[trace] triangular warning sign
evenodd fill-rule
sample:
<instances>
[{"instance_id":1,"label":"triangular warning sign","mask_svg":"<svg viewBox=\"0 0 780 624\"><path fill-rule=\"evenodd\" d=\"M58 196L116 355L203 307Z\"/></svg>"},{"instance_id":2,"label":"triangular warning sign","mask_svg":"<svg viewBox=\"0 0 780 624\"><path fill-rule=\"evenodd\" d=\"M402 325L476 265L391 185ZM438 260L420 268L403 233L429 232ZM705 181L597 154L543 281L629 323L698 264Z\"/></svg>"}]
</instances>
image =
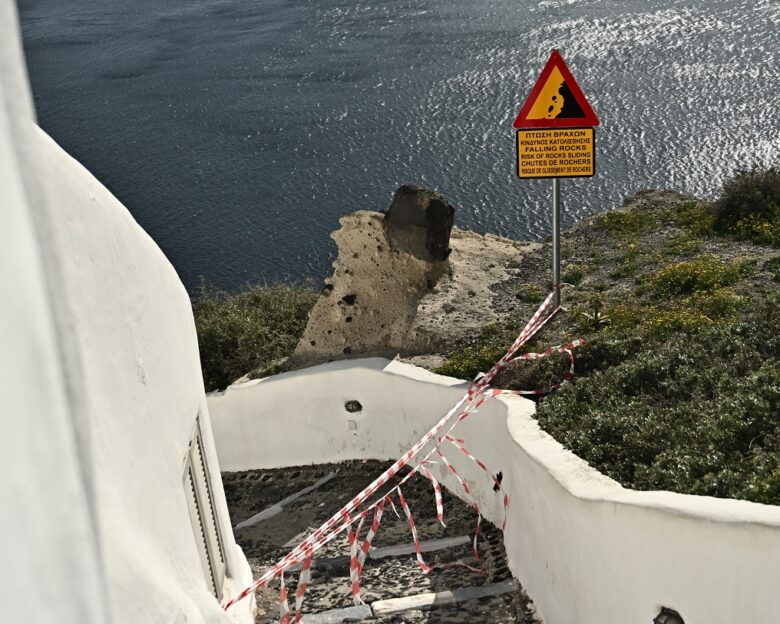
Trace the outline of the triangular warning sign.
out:
<instances>
[{"instance_id":1,"label":"triangular warning sign","mask_svg":"<svg viewBox=\"0 0 780 624\"><path fill-rule=\"evenodd\" d=\"M514 122L514 128L552 128L594 126L599 125L599 121L558 51L554 50L521 110Z\"/></svg>"}]
</instances>

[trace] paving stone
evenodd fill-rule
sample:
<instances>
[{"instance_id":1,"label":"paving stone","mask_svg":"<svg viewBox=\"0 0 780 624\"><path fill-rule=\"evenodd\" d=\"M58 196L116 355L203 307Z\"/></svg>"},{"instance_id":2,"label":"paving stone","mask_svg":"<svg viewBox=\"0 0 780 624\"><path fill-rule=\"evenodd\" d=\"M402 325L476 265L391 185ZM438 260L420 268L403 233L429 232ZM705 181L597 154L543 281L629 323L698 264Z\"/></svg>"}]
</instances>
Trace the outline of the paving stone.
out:
<instances>
[{"instance_id":1,"label":"paving stone","mask_svg":"<svg viewBox=\"0 0 780 624\"><path fill-rule=\"evenodd\" d=\"M302 617L303 624L339 624L346 621L360 621L372 617L372 611L370 606L366 605L359 605L350 607L326 611L319 613L306 615Z\"/></svg>"},{"instance_id":2,"label":"paving stone","mask_svg":"<svg viewBox=\"0 0 780 624\"><path fill-rule=\"evenodd\" d=\"M457 536L459 537L437 539L421 541L421 552L432 552L469 544L471 540L468 536ZM407 555L416 553L414 542L392 546L375 548L369 551L369 559L381 559L387 557L393 557Z\"/></svg>"},{"instance_id":3,"label":"paving stone","mask_svg":"<svg viewBox=\"0 0 780 624\"><path fill-rule=\"evenodd\" d=\"M374 615L385 615L413 609L450 604L517 591L519 586L513 581L508 581L488 585L465 587L449 591L425 593L405 597L376 601L371 605Z\"/></svg>"},{"instance_id":4,"label":"paving stone","mask_svg":"<svg viewBox=\"0 0 780 624\"><path fill-rule=\"evenodd\" d=\"M285 506L305 495L315 490L332 479L337 473L331 472L313 484L287 497L281 501L270 507L237 524L234 528L239 529L247 527L277 515L282 512Z\"/></svg>"},{"instance_id":5,"label":"paving stone","mask_svg":"<svg viewBox=\"0 0 780 624\"><path fill-rule=\"evenodd\" d=\"M329 569L342 567L347 572L349 569L351 558L351 557L347 555L342 556L313 558L311 568L314 569ZM296 564L288 569L291 572L296 572L300 570L303 564Z\"/></svg>"},{"instance_id":6,"label":"paving stone","mask_svg":"<svg viewBox=\"0 0 780 624\"><path fill-rule=\"evenodd\" d=\"M371 549L368 554L369 560L377 560L389 557L395 557L416 554L414 542ZM460 536L456 537L421 541L421 552L432 552L460 546L470 544L471 540L468 536ZM336 557L319 557L312 560L312 569L319 568L349 567L350 561L350 556L340 556ZM292 572L301 570L301 564L297 564L288 569Z\"/></svg>"}]
</instances>

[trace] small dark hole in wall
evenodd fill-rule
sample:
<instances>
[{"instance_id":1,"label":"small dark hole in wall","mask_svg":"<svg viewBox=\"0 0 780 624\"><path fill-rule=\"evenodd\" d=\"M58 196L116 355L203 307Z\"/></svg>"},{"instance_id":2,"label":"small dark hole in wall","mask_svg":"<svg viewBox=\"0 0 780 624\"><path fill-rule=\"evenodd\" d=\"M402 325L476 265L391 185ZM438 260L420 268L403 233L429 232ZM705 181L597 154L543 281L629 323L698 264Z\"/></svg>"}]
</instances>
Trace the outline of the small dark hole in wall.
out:
<instances>
[{"instance_id":1,"label":"small dark hole in wall","mask_svg":"<svg viewBox=\"0 0 780 624\"><path fill-rule=\"evenodd\" d=\"M662 606L661 612L654 618L653 623L656 624L685 624L679 613L671 609Z\"/></svg>"},{"instance_id":2,"label":"small dark hole in wall","mask_svg":"<svg viewBox=\"0 0 780 624\"><path fill-rule=\"evenodd\" d=\"M362 406L360 402L356 400L350 400L345 402L345 408L349 413L354 413L362 411Z\"/></svg>"}]
</instances>

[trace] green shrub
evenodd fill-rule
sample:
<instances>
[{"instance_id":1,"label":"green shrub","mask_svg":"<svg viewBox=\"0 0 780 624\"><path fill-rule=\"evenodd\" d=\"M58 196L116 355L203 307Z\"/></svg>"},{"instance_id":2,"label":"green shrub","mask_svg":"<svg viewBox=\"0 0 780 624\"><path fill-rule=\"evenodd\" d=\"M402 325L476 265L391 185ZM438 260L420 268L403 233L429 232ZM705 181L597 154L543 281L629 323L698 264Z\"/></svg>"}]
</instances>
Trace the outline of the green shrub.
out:
<instances>
[{"instance_id":1,"label":"green shrub","mask_svg":"<svg viewBox=\"0 0 780 624\"><path fill-rule=\"evenodd\" d=\"M692 335L674 334L662 341L643 339L634 335L600 334L578 352L577 381L539 403L538 421L552 435L592 465L628 487L645 490L662 489L695 494L738 498L780 505L780 337L766 329L780 326L780 312L775 301L750 302L744 319L711 324Z\"/></svg>"},{"instance_id":2,"label":"green shrub","mask_svg":"<svg viewBox=\"0 0 780 624\"><path fill-rule=\"evenodd\" d=\"M617 270L609 274L611 279L619 279L628 277L632 277L637 274L638 266L635 259L629 259L623 261Z\"/></svg>"},{"instance_id":3,"label":"green shrub","mask_svg":"<svg viewBox=\"0 0 780 624\"><path fill-rule=\"evenodd\" d=\"M703 312L684 308L664 309L655 307L650 309L643 325L643 330L650 335L657 338L667 337L679 332L683 332L687 334L694 334L711 325L714 321Z\"/></svg>"},{"instance_id":4,"label":"green shrub","mask_svg":"<svg viewBox=\"0 0 780 624\"><path fill-rule=\"evenodd\" d=\"M746 239L759 244L780 246L780 211L776 210L768 215L750 215L729 226L728 230L738 238Z\"/></svg>"},{"instance_id":5,"label":"green shrub","mask_svg":"<svg viewBox=\"0 0 780 624\"><path fill-rule=\"evenodd\" d=\"M591 374L597 374L632 357L647 347L646 341L634 332L608 332L589 338L588 343L576 350L576 383L587 383L581 380Z\"/></svg>"},{"instance_id":6,"label":"green shrub","mask_svg":"<svg viewBox=\"0 0 780 624\"><path fill-rule=\"evenodd\" d=\"M732 284L738 280L744 269L744 264L740 261L734 261L726 263L711 255L704 255L690 261L685 261L669 265L658 270L650 276L650 283L657 296L665 297L702 292L710 292L720 287Z\"/></svg>"},{"instance_id":7,"label":"green shrub","mask_svg":"<svg viewBox=\"0 0 780 624\"><path fill-rule=\"evenodd\" d=\"M545 294L539 286L532 284L528 284L523 295L524 300L529 303L540 303L545 299Z\"/></svg>"},{"instance_id":8,"label":"green shrub","mask_svg":"<svg viewBox=\"0 0 780 624\"><path fill-rule=\"evenodd\" d=\"M563 283L567 283L576 286L580 284L585 274L585 267L577 264L569 264L563 270L561 279Z\"/></svg>"},{"instance_id":9,"label":"green shrub","mask_svg":"<svg viewBox=\"0 0 780 624\"><path fill-rule=\"evenodd\" d=\"M471 380L480 372L487 371L506 351L509 345L485 344L480 346L466 347L453 354L435 371L440 374L454 377L460 379Z\"/></svg>"},{"instance_id":10,"label":"green shrub","mask_svg":"<svg viewBox=\"0 0 780 624\"><path fill-rule=\"evenodd\" d=\"M721 196L715 204L714 209L716 218L719 222L723 220L735 222L752 215L765 215L780 206L780 169L773 167L765 170L757 169L738 171L735 175L724 183Z\"/></svg>"},{"instance_id":11,"label":"green shrub","mask_svg":"<svg viewBox=\"0 0 780 624\"><path fill-rule=\"evenodd\" d=\"M572 311L577 322L579 331L590 336L592 332L606 327L612 333L632 332L648 338L663 339L677 332L697 333L710 326L718 320L731 315L750 300L746 297L740 296L728 288L718 288L711 292L696 292L689 296L672 301L650 304L627 297L625 302L612 303L599 310L599 322L595 322L591 310L585 306L575 306Z\"/></svg>"},{"instance_id":12,"label":"green shrub","mask_svg":"<svg viewBox=\"0 0 780 624\"><path fill-rule=\"evenodd\" d=\"M715 229L722 234L728 234L747 239L760 244L780 245L780 169L774 167L767 169L754 169L747 171L740 171L724 183L720 198L713 204L713 212L715 216Z\"/></svg>"},{"instance_id":13,"label":"green shrub","mask_svg":"<svg viewBox=\"0 0 780 624\"><path fill-rule=\"evenodd\" d=\"M609 275L610 279L617 279L634 276L638 269L637 259L639 255L639 243L630 243L626 248L620 259L620 264L618 268Z\"/></svg>"},{"instance_id":14,"label":"green shrub","mask_svg":"<svg viewBox=\"0 0 780 624\"><path fill-rule=\"evenodd\" d=\"M713 319L722 317L732 313L741 306L747 303L748 298L737 294L728 288L720 288L708 293L698 292L683 301L682 305L700 311L705 315Z\"/></svg>"},{"instance_id":15,"label":"green shrub","mask_svg":"<svg viewBox=\"0 0 780 624\"><path fill-rule=\"evenodd\" d=\"M437 373L471 381L481 372L486 372L503 356L522 328L517 322L508 327L500 328L494 324L485 326L473 344L464 346L450 354L445 362L434 371ZM550 362L545 360L539 363L533 362L524 362L511 366L508 372L499 373L493 383L498 387L514 387L519 380L523 389L541 387L553 375ZM519 353L533 352L536 348L536 340L532 339L520 349Z\"/></svg>"},{"instance_id":16,"label":"green shrub","mask_svg":"<svg viewBox=\"0 0 780 624\"><path fill-rule=\"evenodd\" d=\"M555 353L547 357L537 360L521 360L511 365L507 371L498 374L495 381L496 385L513 390L547 390L564 379L569 363L568 357L564 354Z\"/></svg>"},{"instance_id":17,"label":"green shrub","mask_svg":"<svg viewBox=\"0 0 780 624\"><path fill-rule=\"evenodd\" d=\"M648 213L635 210L630 210L626 211L615 211L609 212L599 215L595 218L595 226L613 235L618 236L636 235L645 231L653 224L653 217Z\"/></svg>"},{"instance_id":18,"label":"green shrub","mask_svg":"<svg viewBox=\"0 0 780 624\"><path fill-rule=\"evenodd\" d=\"M608 319L610 328L617 331L630 330L635 330L641 323L643 319L643 310L638 304L633 303L620 303L610 305L605 311L605 315Z\"/></svg>"},{"instance_id":19,"label":"green shrub","mask_svg":"<svg viewBox=\"0 0 780 624\"><path fill-rule=\"evenodd\" d=\"M494 323L484 327L474 344L466 346L452 353L448 358L435 372L461 379L471 380L479 373L488 370L507 350L510 339L503 340L498 327Z\"/></svg>"},{"instance_id":20,"label":"green shrub","mask_svg":"<svg viewBox=\"0 0 780 624\"><path fill-rule=\"evenodd\" d=\"M693 256L701 251L703 243L702 239L697 235L693 235L687 232L669 240L666 246L667 254L677 256Z\"/></svg>"},{"instance_id":21,"label":"green shrub","mask_svg":"<svg viewBox=\"0 0 780 624\"><path fill-rule=\"evenodd\" d=\"M317 293L312 288L284 285L262 286L251 286L234 295L208 288L204 284L193 304L193 309L198 337L202 369L206 391L224 388L238 378L254 369L271 367L276 361L291 354L305 329L309 312L317 298Z\"/></svg>"},{"instance_id":22,"label":"green shrub","mask_svg":"<svg viewBox=\"0 0 780 624\"><path fill-rule=\"evenodd\" d=\"M764 268L772 273L774 281L780 282L780 256L777 256L767 261L763 264Z\"/></svg>"},{"instance_id":23,"label":"green shrub","mask_svg":"<svg viewBox=\"0 0 780 624\"><path fill-rule=\"evenodd\" d=\"M716 218L712 211L708 205L700 202L686 202L675 206L666 213L667 221L682 227L687 231L685 237L689 239L692 237L701 237L713 234Z\"/></svg>"}]
</instances>

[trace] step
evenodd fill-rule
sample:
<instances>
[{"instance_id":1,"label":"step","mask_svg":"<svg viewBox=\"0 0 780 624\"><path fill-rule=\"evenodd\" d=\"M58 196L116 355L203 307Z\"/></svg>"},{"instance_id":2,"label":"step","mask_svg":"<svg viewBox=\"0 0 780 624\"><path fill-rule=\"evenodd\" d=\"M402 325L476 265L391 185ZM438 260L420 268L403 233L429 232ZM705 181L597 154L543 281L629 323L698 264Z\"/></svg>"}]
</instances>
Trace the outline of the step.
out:
<instances>
[{"instance_id":1,"label":"step","mask_svg":"<svg viewBox=\"0 0 780 624\"><path fill-rule=\"evenodd\" d=\"M329 481L336 476L336 472L332 472L311 485L287 497L281 501L252 516L236 525L234 529L241 529L258 523L259 522L275 516L282 512L285 507L299 498L315 490Z\"/></svg>"},{"instance_id":2,"label":"step","mask_svg":"<svg viewBox=\"0 0 780 624\"><path fill-rule=\"evenodd\" d=\"M456 536L458 537L434 539L420 542L421 552L432 552L464 545L471 543L471 538L468 536ZM380 547L370 550L368 556L372 559L380 559L388 557L397 557L416 553L415 543L407 543L393 546Z\"/></svg>"},{"instance_id":3,"label":"step","mask_svg":"<svg viewBox=\"0 0 780 624\"><path fill-rule=\"evenodd\" d=\"M314 614L304 615L302 619L303 624L340 624L346 620L355 621L363 620L372 617L372 609L367 605L360 605L346 608L335 609Z\"/></svg>"},{"instance_id":4,"label":"step","mask_svg":"<svg viewBox=\"0 0 780 624\"><path fill-rule=\"evenodd\" d=\"M413 609L453 604L470 600L518 591L519 585L513 580L488 585L464 587L449 591L426 593L405 597L374 601L371 605L374 616L385 615Z\"/></svg>"},{"instance_id":5,"label":"step","mask_svg":"<svg viewBox=\"0 0 780 624\"><path fill-rule=\"evenodd\" d=\"M345 570L345 574L349 570L351 557L347 555L342 555L344 556L312 558L311 569L328 569L341 567ZM303 564L298 563L289 568L289 572L299 572Z\"/></svg>"},{"instance_id":6,"label":"step","mask_svg":"<svg viewBox=\"0 0 780 624\"><path fill-rule=\"evenodd\" d=\"M416 554L414 542L372 549L368 553L369 560L377 560L389 557L395 557ZM469 536L458 536L458 537L434 539L421 542L421 552L431 552L460 546L472 543ZM345 556L313 558L312 563L312 568L330 568L342 566L348 570L351 557ZM288 569L292 572L300 570L302 564L297 564Z\"/></svg>"}]
</instances>

